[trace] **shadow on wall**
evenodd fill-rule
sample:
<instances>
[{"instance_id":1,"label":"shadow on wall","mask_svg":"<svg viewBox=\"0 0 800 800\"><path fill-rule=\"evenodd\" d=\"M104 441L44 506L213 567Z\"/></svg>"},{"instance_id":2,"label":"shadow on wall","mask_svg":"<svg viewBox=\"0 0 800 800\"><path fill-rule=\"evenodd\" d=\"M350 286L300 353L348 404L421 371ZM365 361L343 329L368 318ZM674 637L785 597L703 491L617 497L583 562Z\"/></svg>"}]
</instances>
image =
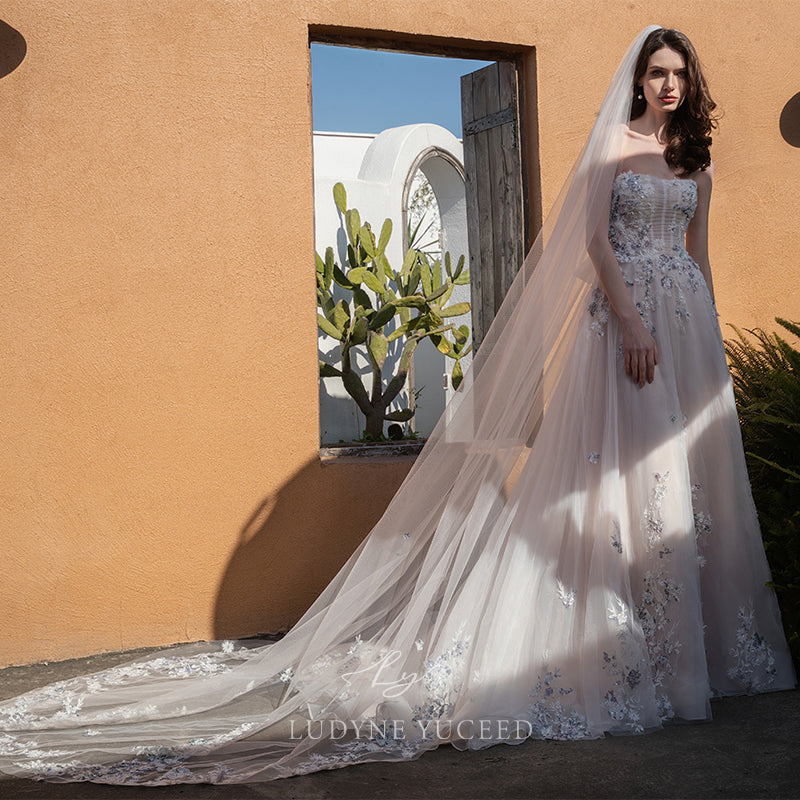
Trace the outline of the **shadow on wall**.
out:
<instances>
[{"instance_id":1,"label":"shadow on wall","mask_svg":"<svg viewBox=\"0 0 800 800\"><path fill-rule=\"evenodd\" d=\"M396 459L378 464L343 460L326 463L314 458L276 492L264 499L241 530L239 545L231 557L219 587L214 617L214 634L217 639L242 637L286 631L299 619L374 526L413 464L413 459Z\"/></svg>"},{"instance_id":2,"label":"shadow on wall","mask_svg":"<svg viewBox=\"0 0 800 800\"><path fill-rule=\"evenodd\" d=\"M1 20L0 21L0 78L4 77L12 72L21 64L25 57L27 50L27 45L25 39L19 32Z\"/></svg>"},{"instance_id":3,"label":"shadow on wall","mask_svg":"<svg viewBox=\"0 0 800 800\"><path fill-rule=\"evenodd\" d=\"M326 379L320 378L320 399L327 412L325 417L321 417L321 444L331 444L337 442L337 433L330 430L326 420L333 420L339 429L338 433L346 438L338 438L338 441L356 440L362 436L365 423L364 418L353 399L348 395L344 397L333 395L328 389ZM365 384L369 385L369 380L365 380ZM358 370L360 375L365 370ZM322 354L319 359L324 359Z\"/></svg>"},{"instance_id":4,"label":"shadow on wall","mask_svg":"<svg viewBox=\"0 0 800 800\"><path fill-rule=\"evenodd\" d=\"M800 147L800 92L797 92L785 105L781 113L780 122L780 131L783 138L788 144L794 147Z\"/></svg>"}]
</instances>

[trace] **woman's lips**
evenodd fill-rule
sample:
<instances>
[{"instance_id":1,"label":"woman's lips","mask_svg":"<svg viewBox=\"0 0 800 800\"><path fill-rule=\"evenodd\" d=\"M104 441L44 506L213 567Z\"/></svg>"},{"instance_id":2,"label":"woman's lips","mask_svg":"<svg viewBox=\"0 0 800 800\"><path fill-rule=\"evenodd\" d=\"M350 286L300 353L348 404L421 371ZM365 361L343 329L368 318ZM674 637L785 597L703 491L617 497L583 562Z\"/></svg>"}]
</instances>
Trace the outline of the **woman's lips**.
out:
<instances>
[{"instance_id":1,"label":"woman's lips","mask_svg":"<svg viewBox=\"0 0 800 800\"><path fill-rule=\"evenodd\" d=\"M662 102L666 103L670 103L674 102L678 99L677 98L672 96L667 96L660 98Z\"/></svg>"}]
</instances>

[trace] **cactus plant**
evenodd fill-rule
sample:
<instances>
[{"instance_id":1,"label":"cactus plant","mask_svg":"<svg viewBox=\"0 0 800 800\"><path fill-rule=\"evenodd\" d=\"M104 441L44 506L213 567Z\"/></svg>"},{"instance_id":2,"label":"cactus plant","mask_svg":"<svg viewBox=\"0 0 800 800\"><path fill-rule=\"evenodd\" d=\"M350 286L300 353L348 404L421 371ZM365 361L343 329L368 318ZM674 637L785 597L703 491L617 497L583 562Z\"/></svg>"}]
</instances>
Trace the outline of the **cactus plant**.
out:
<instances>
[{"instance_id":1,"label":"cactus plant","mask_svg":"<svg viewBox=\"0 0 800 800\"><path fill-rule=\"evenodd\" d=\"M471 306L465 302L447 305L455 284L469 284L469 272L462 254L454 268L449 252L444 254L445 279L441 275L441 262L412 247L406 251L401 270L394 272L385 254L393 227L390 218L384 221L377 239L369 223L362 220L357 209L348 207L345 186L340 182L333 187L334 202L343 216L347 240L347 268L336 265L333 247L327 247L324 258L316 253L316 268L319 330L339 341L340 367L319 360L320 377L338 377L365 417L365 437L381 440L385 421L406 422L413 417L414 409L388 410L405 386L412 357L419 342L428 337L438 350L454 361L452 372L453 387L457 388L463 376L461 359L471 351L468 326L448 324L445 319L466 313ZM353 367L353 350L356 346L364 348L372 370L372 384L369 392ZM384 385L383 370L391 342L402 339L402 349L396 369Z\"/></svg>"}]
</instances>

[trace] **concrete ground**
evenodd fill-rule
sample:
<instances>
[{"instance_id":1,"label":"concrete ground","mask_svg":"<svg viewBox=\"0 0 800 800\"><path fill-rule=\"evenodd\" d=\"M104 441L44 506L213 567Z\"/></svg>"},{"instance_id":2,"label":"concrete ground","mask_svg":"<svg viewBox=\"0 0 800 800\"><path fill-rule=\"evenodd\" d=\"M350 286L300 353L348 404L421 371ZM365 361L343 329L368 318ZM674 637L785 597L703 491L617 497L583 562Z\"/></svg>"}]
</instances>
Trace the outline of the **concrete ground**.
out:
<instances>
[{"instance_id":1,"label":"concrete ground","mask_svg":"<svg viewBox=\"0 0 800 800\"><path fill-rule=\"evenodd\" d=\"M446 744L412 762L367 764L259 784L225 785L180 785L164 787L121 787L83 783L53 784L0 776L0 798L11 800L34 798L81 800L129 800L140 797L149 800L233 800L259 798L294 800L346 800L435 798L439 800L469 800L479 798L800 798L800 690L712 700L713 723L676 725L648 735L572 742L528 741L518 745L498 745L479 752L461 752ZM50 682L109 667L150 651L141 650L0 670L0 698L6 698Z\"/></svg>"}]
</instances>

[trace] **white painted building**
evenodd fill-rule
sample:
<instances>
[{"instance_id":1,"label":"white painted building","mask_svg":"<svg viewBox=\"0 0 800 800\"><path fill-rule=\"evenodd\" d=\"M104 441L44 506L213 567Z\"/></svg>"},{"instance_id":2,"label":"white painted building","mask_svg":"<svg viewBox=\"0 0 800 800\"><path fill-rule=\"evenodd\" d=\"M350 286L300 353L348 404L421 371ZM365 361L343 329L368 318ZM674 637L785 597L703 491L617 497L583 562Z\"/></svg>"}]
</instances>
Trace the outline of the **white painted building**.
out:
<instances>
[{"instance_id":1,"label":"white painted building","mask_svg":"<svg viewBox=\"0 0 800 800\"><path fill-rule=\"evenodd\" d=\"M314 132L315 231L317 252L323 257L327 246L333 247L338 265L347 271L346 249L347 241L342 218L333 200L333 186L341 181L347 190L347 208L358 208L362 221L369 221L377 236L386 217L392 220L393 232L385 254L395 272L401 267L406 247L407 221L415 212L411 202L420 183L429 183L436 201L428 213L434 223L422 240L435 242L425 251L437 254L449 250L454 264L463 252L469 265L462 143L451 132L438 125L424 123L387 129L378 134ZM418 393L414 427L421 436L429 433L439 418L451 390L449 377L454 361L441 354L427 338L416 349L414 361L414 389ZM321 441L328 444L360 438L365 419L345 390L339 378L324 378L320 383ZM320 357L335 366L339 364L338 341L320 333ZM392 344L384 369L384 376L389 375L400 354L402 338ZM367 360L365 354L355 361L365 380L367 391L371 389L371 376ZM469 285L455 287L449 303L469 301ZM470 314L446 320L457 325L470 324ZM407 394L393 408L407 408ZM470 355L461 360L465 372L470 362Z\"/></svg>"}]
</instances>

